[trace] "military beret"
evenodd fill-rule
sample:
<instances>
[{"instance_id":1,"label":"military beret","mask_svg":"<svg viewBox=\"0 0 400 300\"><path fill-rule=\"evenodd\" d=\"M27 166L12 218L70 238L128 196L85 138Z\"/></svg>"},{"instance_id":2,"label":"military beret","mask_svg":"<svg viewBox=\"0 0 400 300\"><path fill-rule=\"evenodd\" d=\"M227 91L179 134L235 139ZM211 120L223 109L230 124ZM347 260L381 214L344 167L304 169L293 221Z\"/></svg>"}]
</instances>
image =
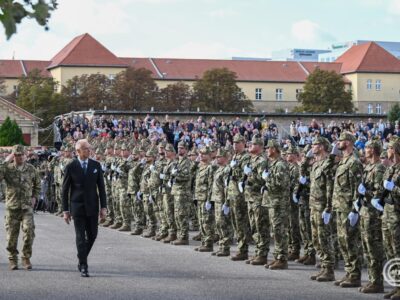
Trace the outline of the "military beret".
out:
<instances>
[{"instance_id":1,"label":"military beret","mask_svg":"<svg viewBox=\"0 0 400 300\"><path fill-rule=\"evenodd\" d=\"M23 145L14 145L12 148L12 153L16 155L23 155L25 153L25 149Z\"/></svg>"},{"instance_id":2,"label":"military beret","mask_svg":"<svg viewBox=\"0 0 400 300\"><path fill-rule=\"evenodd\" d=\"M165 151L172 152L176 153L175 152L175 149L172 144L167 144L165 147Z\"/></svg>"},{"instance_id":3,"label":"military beret","mask_svg":"<svg viewBox=\"0 0 400 300\"><path fill-rule=\"evenodd\" d=\"M297 154L298 156L299 152L298 150L297 147L293 146L290 146L286 151L286 154Z\"/></svg>"},{"instance_id":4,"label":"military beret","mask_svg":"<svg viewBox=\"0 0 400 300\"><path fill-rule=\"evenodd\" d=\"M388 158L387 153L387 151L385 150L383 151L382 151L380 155L380 159L387 159Z\"/></svg>"},{"instance_id":5,"label":"military beret","mask_svg":"<svg viewBox=\"0 0 400 300\"><path fill-rule=\"evenodd\" d=\"M353 135L349 132L342 132L339 137L339 141L345 141L345 140L349 141L353 143L355 143L356 139L354 135Z\"/></svg>"},{"instance_id":6,"label":"military beret","mask_svg":"<svg viewBox=\"0 0 400 300\"><path fill-rule=\"evenodd\" d=\"M211 153L210 148L206 146L207 147L202 147L199 152L201 153L199 154L209 155Z\"/></svg>"},{"instance_id":7,"label":"military beret","mask_svg":"<svg viewBox=\"0 0 400 300\"><path fill-rule=\"evenodd\" d=\"M252 140L251 141L251 142L253 145L257 145L264 146L264 140L261 138L257 136L253 136Z\"/></svg>"},{"instance_id":8,"label":"military beret","mask_svg":"<svg viewBox=\"0 0 400 300\"><path fill-rule=\"evenodd\" d=\"M280 144L277 140L273 139L269 139L267 144L266 147L269 148L276 148L276 149L280 150Z\"/></svg>"},{"instance_id":9,"label":"military beret","mask_svg":"<svg viewBox=\"0 0 400 300\"><path fill-rule=\"evenodd\" d=\"M191 156L197 156L198 154L195 148L193 148L193 149L189 151L188 155Z\"/></svg>"},{"instance_id":10,"label":"military beret","mask_svg":"<svg viewBox=\"0 0 400 300\"><path fill-rule=\"evenodd\" d=\"M108 141L106 145L106 147L107 149L112 148L113 148L113 142L112 141Z\"/></svg>"},{"instance_id":11,"label":"military beret","mask_svg":"<svg viewBox=\"0 0 400 300\"><path fill-rule=\"evenodd\" d=\"M238 133L234 136L233 141L233 143L245 142L245 138L241 135Z\"/></svg>"},{"instance_id":12,"label":"military beret","mask_svg":"<svg viewBox=\"0 0 400 300\"><path fill-rule=\"evenodd\" d=\"M324 145L326 149L328 149L330 145L330 143L328 139L324 137L319 136L317 137L313 140L312 145L316 145L320 144ZM309 150L308 148L307 151Z\"/></svg>"},{"instance_id":13,"label":"military beret","mask_svg":"<svg viewBox=\"0 0 400 300\"><path fill-rule=\"evenodd\" d=\"M120 150L121 149L121 145L119 143L115 143L114 146L114 150Z\"/></svg>"},{"instance_id":14,"label":"military beret","mask_svg":"<svg viewBox=\"0 0 400 300\"><path fill-rule=\"evenodd\" d=\"M166 145L167 144L163 141L159 143L158 146L159 149L165 149Z\"/></svg>"},{"instance_id":15,"label":"military beret","mask_svg":"<svg viewBox=\"0 0 400 300\"><path fill-rule=\"evenodd\" d=\"M373 139L369 141L365 144L365 147L373 148L380 152L382 151L382 142L381 144L380 140Z\"/></svg>"},{"instance_id":16,"label":"military beret","mask_svg":"<svg viewBox=\"0 0 400 300\"><path fill-rule=\"evenodd\" d=\"M100 147L99 147L95 150L95 154L102 154L100 155L104 154L104 150Z\"/></svg>"},{"instance_id":17,"label":"military beret","mask_svg":"<svg viewBox=\"0 0 400 300\"><path fill-rule=\"evenodd\" d=\"M221 148L219 148L217 152L216 157L223 157L227 158L229 156L229 152L225 149Z\"/></svg>"},{"instance_id":18,"label":"military beret","mask_svg":"<svg viewBox=\"0 0 400 300\"><path fill-rule=\"evenodd\" d=\"M126 143L122 143L121 146L121 150L128 150L129 149Z\"/></svg>"},{"instance_id":19,"label":"military beret","mask_svg":"<svg viewBox=\"0 0 400 300\"><path fill-rule=\"evenodd\" d=\"M184 141L180 141L178 144L178 148L187 148L187 145Z\"/></svg>"},{"instance_id":20,"label":"military beret","mask_svg":"<svg viewBox=\"0 0 400 300\"><path fill-rule=\"evenodd\" d=\"M400 141L399 137L395 136L392 136L389 141L388 146L394 148L395 152L400 153Z\"/></svg>"},{"instance_id":21,"label":"military beret","mask_svg":"<svg viewBox=\"0 0 400 300\"><path fill-rule=\"evenodd\" d=\"M156 157L158 155L158 151L157 153L156 149L152 148L153 149L150 149L147 151L145 156L148 157Z\"/></svg>"}]
</instances>

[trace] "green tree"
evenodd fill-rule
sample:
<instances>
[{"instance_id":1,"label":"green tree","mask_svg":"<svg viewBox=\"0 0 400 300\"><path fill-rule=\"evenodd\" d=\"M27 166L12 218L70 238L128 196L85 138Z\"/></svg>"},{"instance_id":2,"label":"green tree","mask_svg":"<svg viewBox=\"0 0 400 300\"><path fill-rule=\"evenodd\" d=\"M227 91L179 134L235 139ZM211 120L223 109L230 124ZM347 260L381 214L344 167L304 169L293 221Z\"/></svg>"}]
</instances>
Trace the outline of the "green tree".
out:
<instances>
[{"instance_id":1,"label":"green tree","mask_svg":"<svg viewBox=\"0 0 400 300\"><path fill-rule=\"evenodd\" d=\"M88 75L75 76L71 79L67 81L66 85L62 89L62 96L66 101L70 111L71 110L104 109L105 105L109 109L117 109L112 100L112 93L111 93L113 82L106 75L100 74L92 74Z\"/></svg>"},{"instance_id":2,"label":"green tree","mask_svg":"<svg viewBox=\"0 0 400 300\"><path fill-rule=\"evenodd\" d=\"M206 71L203 75L203 77L195 82L193 87L194 95L193 107L199 107L203 111L219 111L221 110L225 112L236 111L242 111L243 108L247 111L252 111L253 107L252 102L248 100L236 83L237 74L226 68L217 68Z\"/></svg>"},{"instance_id":3,"label":"green tree","mask_svg":"<svg viewBox=\"0 0 400 300\"><path fill-rule=\"evenodd\" d=\"M25 77L20 78L18 86L18 94L16 104L22 108L42 119L41 126L45 127L52 123L54 116L67 112L68 108L62 96L56 92L57 83L51 78L42 76L40 70L34 69Z\"/></svg>"},{"instance_id":4,"label":"green tree","mask_svg":"<svg viewBox=\"0 0 400 300\"><path fill-rule=\"evenodd\" d=\"M6 90L5 80L2 78L0 78L0 95L4 94Z\"/></svg>"},{"instance_id":5,"label":"green tree","mask_svg":"<svg viewBox=\"0 0 400 300\"><path fill-rule=\"evenodd\" d=\"M113 81L112 92L113 98L119 108L121 109L134 110L132 109L141 110L147 110L151 107L155 107L157 103L156 100L157 86L152 76L152 72L144 68L135 69L130 67L119 73Z\"/></svg>"},{"instance_id":6,"label":"green tree","mask_svg":"<svg viewBox=\"0 0 400 300\"><path fill-rule=\"evenodd\" d=\"M388 119L391 123L393 123L400 120L400 105L397 103L391 107L387 115Z\"/></svg>"},{"instance_id":7,"label":"green tree","mask_svg":"<svg viewBox=\"0 0 400 300\"><path fill-rule=\"evenodd\" d=\"M18 125L14 119L13 121L8 117L7 117L3 124L0 127L0 146L12 146L16 144L24 144L22 131L20 127Z\"/></svg>"},{"instance_id":8,"label":"green tree","mask_svg":"<svg viewBox=\"0 0 400 300\"><path fill-rule=\"evenodd\" d=\"M21 23L24 18L31 18L35 19L40 26L44 26L45 30L48 30L48 25L47 25L51 15L51 12L55 10L58 4L56 0L39 0L35 1L27 0L22 1L8 0L0 0L0 21L3 25L7 39L10 39L11 36L17 32L17 24Z\"/></svg>"},{"instance_id":9,"label":"green tree","mask_svg":"<svg viewBox=\"0 0 400 300\"><path fill-rule=\"evenodd\" d=\"M327 112L331 109L331 112L352 112L354 111L351 91L345 91L345 83L341 75L333 71L326 71L317 68L314 72L309 75L304 86L304 90L299 96L299 101L302 105L298 108L300 111L313 112Z\"/></svg>"},{"instance_id":10,"label":"green tree","mask_svg":"<svg viewBox=\"0 0 400 300\"><path fill-rule=\"evenodd\" d=\"M191 89L189 85L182 82L178 82L173 84L169 84L164 88L160 90L158 95L159 105L157 105L158 110L176 110L178 109L182 111L188 111L191 109L192 101L193 97Z\"/></svg>"}]
</instances>

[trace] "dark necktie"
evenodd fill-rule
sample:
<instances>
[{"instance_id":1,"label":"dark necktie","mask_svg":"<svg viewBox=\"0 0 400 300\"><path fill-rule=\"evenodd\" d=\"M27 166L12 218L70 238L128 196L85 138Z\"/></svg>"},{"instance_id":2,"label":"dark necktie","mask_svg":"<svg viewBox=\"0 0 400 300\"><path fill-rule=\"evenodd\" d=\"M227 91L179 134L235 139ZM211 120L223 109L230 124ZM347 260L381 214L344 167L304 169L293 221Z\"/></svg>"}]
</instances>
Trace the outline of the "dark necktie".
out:
<instances>
[{"instance_id":1,"label":"dark necktie","mask_svg":"<svg viewBox=\"0 0 400 300\"><path fill-rule=\"evenodd\" d=\"M83 171L86 176L87 167L87 163L85 160L82 164Z\"/></svg>"}]
</instances>

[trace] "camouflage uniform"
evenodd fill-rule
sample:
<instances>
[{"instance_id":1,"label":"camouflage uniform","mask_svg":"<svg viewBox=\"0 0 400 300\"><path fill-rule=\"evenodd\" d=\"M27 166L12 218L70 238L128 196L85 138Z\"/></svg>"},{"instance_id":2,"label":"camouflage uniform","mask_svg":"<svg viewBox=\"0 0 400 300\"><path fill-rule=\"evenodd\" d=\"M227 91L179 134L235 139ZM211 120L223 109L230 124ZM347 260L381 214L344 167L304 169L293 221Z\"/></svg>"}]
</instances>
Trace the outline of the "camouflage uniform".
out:
<instances>
[{"instance_id":1,"label":"camouflage uniform","mask_svg":"<svg viewBox=\"0 0 400 300\"><path fill-rule=\"evenodd\" d=\"M0 165L0 180L4 179L7 187L6 192L5 226L7 234L7 251L10 262L10 268L17 269L18 255L17 247L19 232L22 227L23 237L22 259L25 266L30 265L29 259L32 255L32 247L35 234L35 228L33 214L32 196L39 200L40 186L40 177L36 169L31 165L25 162L20 166L16 166L15 163L8 163L6 162ZM24 155L24 149L22 145L17 145L12 148L15 155Z\"/></svg>"},{"instance_id":2,"label":"camouflage uniform","mask_svg":"<svg viewBox=\"0 0 400 300\"><path fill-rule=\"evenodd\" d=\"M112 173L111 166L113 162L114 159L112 155L107 154L104 162L102 165L104 174L104 178L106 194L108 205L108 211L106 219L106 222L102 225L105 226L109 226L113 224L114 222L114 201L112 191ZM113 148L112 142L108 142L106 147L107 149L112 148Z\"/></svg>"},{"instance_id":3,"label":"camouflage uniform","mask_svg":"<svg viewBox=\"0 0 400 300\"><path fill-rule=\"evenodd\" d=\"M269 252L270 238L270 223L268 209L267 207L262 205L263 199L263 193L265 181L262 177L263 172L267 170L268 166L268 162L263 155L263 153L256 155L251 154L250 160L244 169L244 173L247 177L245 184L245 201L247 202L247 206L250 223L252 227L252 231L255 243L255 257L249 262L254 265L263 265L267 263L267 257ZM260 145L263 150L264 143L262 139L254 136L251 142L254 145ZM246 170L251 172L246 175L246 174Z\"/></svg>"},{"instance_id":4,"label":"camouflage uniform","mask_svg":"<svg viewBox=\"0 0 400 300\"><path fill-rule=\"evenodd\" d=\"M118 181L119 173L117 172L117 168L120 163L122 159L118 154L118 157L115 153L115 155L111 161L111 167L110 165L111 173L111 182L112 180L111 190L113 202L114 210L114 223L110 228L116 229L121 227L122 225L123 219L122 219L120 203L119 198L119 186ZM114 151L119 151L121 148L120 144L116 143L115 143L114 147Z\"/></svg>"},{"instance_id":5,"label":"camouflage uniform","mask_svg":"<svg viewBox=\"0 0 400 300\"><path fill-rule=\"evenodd\" d=\"M275 260L269 267L272 268L279 263L287 267L288 245L288 219L289 195L290 189L289 184L289 168L287 162L280 157L270 161L268 171L269 175L266 179L266 191L263 196L262 206L268 207L271 219L271 224L275 242L274 256ZM277 141L273 140L269 140L267 146L268 147L272 147L279 149L280 147Z\"/></svg>"},{"instance_id":6,"label":"camouflage uniform","mask_svg":"<svg viewBox=\"0 0 400 300\"><path fill-rule=\"evenodd\" d=\"M214 202L215 208L215 224L216 230L219 236L219 250L214 254L217 256L226 256L230 254L230 246L232 242L233 234L233 230L231 220L231 216L230 209L225 209L226 213L223 209L224 204L229 207L230 205L226 197L227 192L226 190L225 181L229 173L229 166L220 165L214 173L213 176L211 192L211 201ZM224 149L218 149L217 157L228 157L229 154Z\"/></svg>"},{"instance_id":7,"label":"camouflage uniform","mask_svg":"<svg viewBox=\"0 0 400 300\"><path fill-rule=\"evenodd\" d=\"M337 230L339 246L345 262L346 279L344 278L340 284L342 287L347 286L360 285L362 264L361 259L361 237L358 223L353 227L349 225L348 215L352 210L353 202L356 198L356 192L362 178L362 163L352 154L342 158L338 165L335 176L333 195L333 208L336 212L337 220ZM342 132L338 141L348 140L354 143L355 139L350 133Z\"/></svg>"},{"instance_id":8,"label":"camouflage uniform","mask_svg":"<svg viewBox=\"0 0 400 300\"><path fill-rule=\"evenodd\" d=\"M238 245L237 247L238 251L237 256L241 256L245 259L247 259L248 253L248 245L250 237L250 228L247 205L244 197L244 193L241 193L238 188L238 183L243 181L244 177L243 168L250 162L250 156L245 150L241 153L236 153L234 154L230 163L230 170L228 178L228 190L227 195L232 214L232 220ZM245 142L244 137L238 134L233 137L233 143ZM235 260L235 257L231 258Z\"/></svg>"},{"instance_id":9,"label":"camouflage uniform","mask_svg":"<svg viewBox=\"0 0 400 300\"><path fill-rule=\"evenodd\" d=\"M193 200L190 206L190 214L191 226L193 231L199 230L198 208L197 200L195 198L195 183L197 170L199 165L199 161L191 161L191 176L192 180L191 184L192 200ZM189 152L189 156L192 155L196 155L197 157L197 154L195 150L193 150ZM198 238L193 238L196 240L201 240L201 233L199 233Z\"/></svg>"},{"instance_id":10,"label":"camouflage uniform","mask_svg":"<svg viewBox=\"0 0 400 300\"><path fill-rule=\"evenodd\" d=\"M160 156L156 161L154 165L155 167L151 177L152 189L156 190L156 199L155 203L157 207L156 214L159 224L159 228L156 240L160 240L168 235L168 225L167 218L165 212L163 200L162 185L162 180L160 179L160 175L164 168L167 163L167 161L164 156ZM164 145L160 144L159 148L164 148Z\"/></svg>"}]
</instances>

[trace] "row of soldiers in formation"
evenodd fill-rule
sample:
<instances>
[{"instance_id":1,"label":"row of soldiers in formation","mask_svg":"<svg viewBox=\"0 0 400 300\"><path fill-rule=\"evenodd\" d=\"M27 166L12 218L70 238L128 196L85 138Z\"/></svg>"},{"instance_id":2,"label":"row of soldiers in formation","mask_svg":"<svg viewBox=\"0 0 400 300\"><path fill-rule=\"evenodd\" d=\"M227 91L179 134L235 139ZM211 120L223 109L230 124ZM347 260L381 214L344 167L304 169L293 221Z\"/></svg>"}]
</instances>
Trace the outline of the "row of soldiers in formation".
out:
<instances>
[{"instance_id":1,"label":"row of soldiers in formation","mask_svg":"<svg viewBox=\"0 0 400 300\"><path fill-rule=\"evenodd\" d=\"M189 221L199 225L201 245L194 250L201 252L208 252L219 257L229 256L232 261L243 261L252 265L262 265L271 270L288 269L288 259L307 265L314 265L318 254L321 268L311 279L320 282L334 281L335 285L342 287L359 287L359 291L365 293L380 293L384 292L383 265L386 260L400 257L400 139L392 138L383 157L381 141L373 140L367 143L364 157L358 157L354 151L355 137L346 131L340 135L338 143L333 146L323 137L316 138L310 147L301 152L294 146L283 152L278 141L269 140L264 151L264 141L255 135L246 149L245 138L239 135L234 136L232 148L202 147L197 154L194 150L188 152L185 142L179 142L177 153L171 144L160 143L156 145L146 139L135 145L122 141L102 141L95 144L95 159L101 162L103 168L109 209L108 217L102 225L108 227L174 245L189 245ZM63 169L72 157L72 147L66 146L61 156L51 163L56 179L56 198L61 208L60 193ZM344 259L345 276L339 280L335 279L334 269L340 256ZM364 255L368 266L368 283L361 287L361 269ZM400 299L400 289L396 288L383 297L387 299ZM273 261L267 260L272 235L274 242ZM234 236L237 241L237 252L231 256L230 249ZM249 245L252 241L255 245L255 254L249 257ZM213 246L216 236L218 240L218 250L214 251ZM304 254L300 256L301 242L304 246Z\"/></svg>"}]
</instances>

